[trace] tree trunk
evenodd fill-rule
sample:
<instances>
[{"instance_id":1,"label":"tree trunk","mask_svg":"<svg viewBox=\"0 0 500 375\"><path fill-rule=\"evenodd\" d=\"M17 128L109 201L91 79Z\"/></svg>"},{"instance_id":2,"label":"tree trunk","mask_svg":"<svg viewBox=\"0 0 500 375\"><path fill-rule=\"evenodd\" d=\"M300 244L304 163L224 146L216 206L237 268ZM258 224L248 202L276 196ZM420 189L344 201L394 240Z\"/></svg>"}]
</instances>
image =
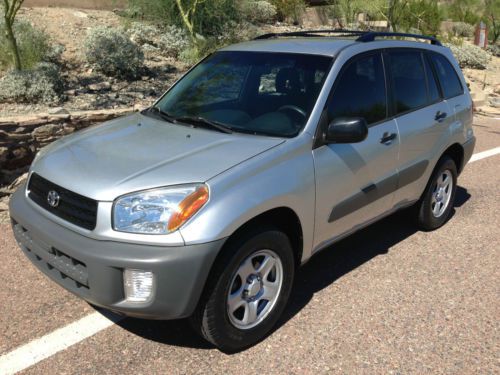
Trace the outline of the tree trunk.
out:
<instances>
[{"instance_id":1,"label":"tree trunk","mask_svg":"<svg viewBox=\"0 0 500 375\"><path fill-rule=\"evenodd\" d=\"M13 55L14 65L15 69L17 70L21 70L22 68L20 55L16 39L13 32L12 25L7 19L5 23L6 32L6 36L9 42L10 48Z\"/></svg>"}]
</instances>

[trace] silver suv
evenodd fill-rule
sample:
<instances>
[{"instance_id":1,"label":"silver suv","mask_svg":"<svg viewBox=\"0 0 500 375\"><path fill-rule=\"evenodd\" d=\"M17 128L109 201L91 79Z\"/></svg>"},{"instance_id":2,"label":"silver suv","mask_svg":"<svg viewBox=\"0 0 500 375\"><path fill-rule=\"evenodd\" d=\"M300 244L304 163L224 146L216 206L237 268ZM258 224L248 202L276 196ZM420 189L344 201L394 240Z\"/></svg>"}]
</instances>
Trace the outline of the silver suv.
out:
<instances>
[{"instance_id":1,"label":"silver suv","mask_svg":"<svg viewBox=\"0 0 500 375\"><path fill-rule=\"evenodd\" d=\"M189 318L195 329L224 352L235 352L258 342L270 332L285 308L297 268L322 249L335 250L334 242L402 208L412 207L418 226L425 231L441 227L450 216L457 186L457 177L472 154L475 142L472 127L472 102L459 66L450 52L435 39L422 36L367 32L309 32L266 35L250 42L229 46L209 56L187 73L149 109L67 136L42 150L32 164L28 182L13 195L10 204L13 231L24 253L38 268L57 283L92 304L129 316L156 319ZM421 42L404 37L421 38Z\"/></svg>"}]
</instances>

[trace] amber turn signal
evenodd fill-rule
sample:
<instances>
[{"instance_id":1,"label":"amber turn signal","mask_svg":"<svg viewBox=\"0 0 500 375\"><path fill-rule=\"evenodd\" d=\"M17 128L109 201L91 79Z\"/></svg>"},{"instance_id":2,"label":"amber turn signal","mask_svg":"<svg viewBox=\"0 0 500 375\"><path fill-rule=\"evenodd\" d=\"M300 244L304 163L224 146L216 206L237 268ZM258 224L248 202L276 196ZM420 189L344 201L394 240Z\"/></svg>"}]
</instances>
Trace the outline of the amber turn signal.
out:
<instances>
[{"instance_id":1,"label":"amber turn signal","mask_svg":"<svg viewBox=\"0 0 500 375\"><path fill-rule=\"evenodd\" d=\"M207 186L200 186L192 193L179 203L177 211L173 213L168 223L168 229L170 233L176 230L181 226L188 220L205 205L209 198L209 192Z\"/></svg>"}]
</instances>

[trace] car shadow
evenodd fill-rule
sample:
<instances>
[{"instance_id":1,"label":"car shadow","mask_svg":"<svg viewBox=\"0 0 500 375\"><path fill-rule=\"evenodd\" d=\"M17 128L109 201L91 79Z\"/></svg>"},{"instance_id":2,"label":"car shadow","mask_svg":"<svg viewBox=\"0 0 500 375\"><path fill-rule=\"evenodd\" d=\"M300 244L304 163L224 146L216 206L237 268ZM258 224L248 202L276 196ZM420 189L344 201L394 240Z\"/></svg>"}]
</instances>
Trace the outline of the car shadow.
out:
<instances>
[{"instance_id":1,"label":"car shadow","mask_svg":"<svg viewBox=\"0 0 500 375\"><path fill-rule=\"evenodd\" d=\"M309 303L315 294L358 267L376 257L385 255L396 245L415 234L418 230L411 217L409 210L402 210L381 220L338 242L315 255L302 267L297 272L293 289L288 306L273 331L277 330L291 319ZM215 347L193 332L187 319L168 321L159 321L128 318L118 322L117 324L130 332L149 340L168 345L201 349L211 349ZM472 197L465 188L458 187L451 217L455 215L455 209L464 205Z\"/></svg>"}]
</instances>

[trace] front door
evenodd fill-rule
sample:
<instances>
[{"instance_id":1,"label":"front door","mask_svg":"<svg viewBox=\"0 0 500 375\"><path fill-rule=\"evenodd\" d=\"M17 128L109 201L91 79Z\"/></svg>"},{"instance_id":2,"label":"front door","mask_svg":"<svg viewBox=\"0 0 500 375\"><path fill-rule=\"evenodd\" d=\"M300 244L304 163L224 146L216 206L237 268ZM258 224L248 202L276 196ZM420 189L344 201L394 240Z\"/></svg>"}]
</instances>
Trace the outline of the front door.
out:
<instances>
[{"instance_id":1,"label":"front door","mask_svg":"<svg viewBox=\"0 0 500 375\"><path fill-rule=\"evenodd\" d=\"M322 124L327 124L337 117L365 117L369 127L368 137L363 142L352 144L327 144L321 145L313 150L316 182L316 215L314 248L318 249L326 245L329 241L353 230L358 226L378 217L392 208L394 195L398 182L398 171L399 136L396 122L388 118L386 84L381 52L360 55L350 60L342 70L334 85L324 113L327 118Z\"/></svg>"}]
</instances>

